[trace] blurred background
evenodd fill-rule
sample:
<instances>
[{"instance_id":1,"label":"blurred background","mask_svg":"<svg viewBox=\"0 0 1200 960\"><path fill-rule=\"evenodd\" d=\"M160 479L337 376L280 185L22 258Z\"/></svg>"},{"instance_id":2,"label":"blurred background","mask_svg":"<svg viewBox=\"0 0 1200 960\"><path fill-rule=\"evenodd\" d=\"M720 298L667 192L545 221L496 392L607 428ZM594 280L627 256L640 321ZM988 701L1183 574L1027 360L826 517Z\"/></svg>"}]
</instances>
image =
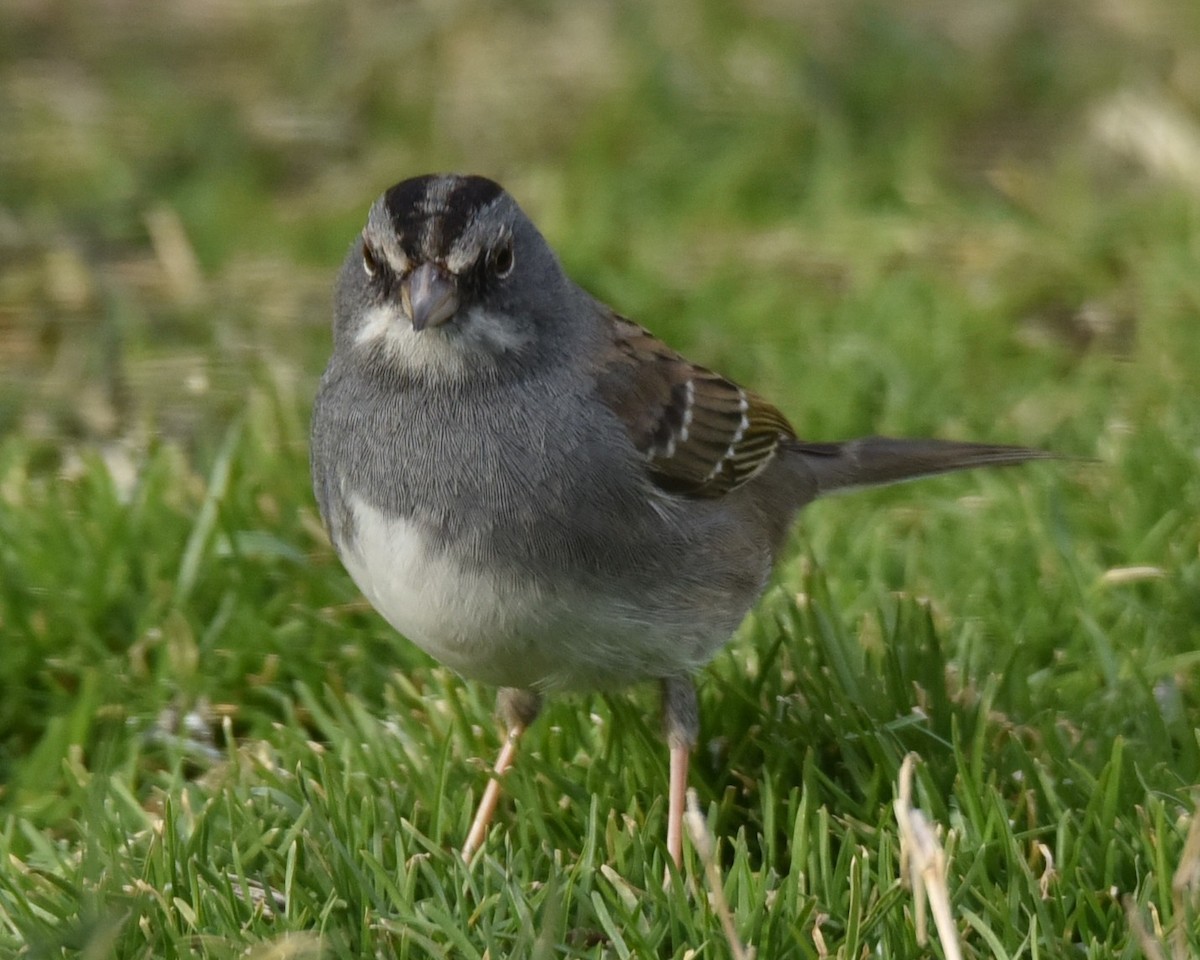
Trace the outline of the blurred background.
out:
<instances>
[{"instance_id":1,"label":"blurred background","mask_svg":"<svg viewBox=\"0 0 1200 960\"><path fill-rule=\"evenodd\" d=\"M1122 464L1082 480L1107 512L1090 520L1097 535L1061 551L1104 569L1158 556L1169 540L1195 574L1195 520L1163 525L1164 511L1195 499L1197 308L1200 303L1200 6L1168 0L934 0L821 4L775 0L564 3L96 0L3 0L0 9L0 484L12 520L0 533L12 654L0 764L42 746L50 771L72 737L48 732L44 719L82 708L78 696L102 662L92 713L154 715L177 688L238 701L283 650L281 682L317 669L342 678L359 662L368 690L381 681L333 621L313 623L308 611L356 597L324 542L307 485L307 410L329 350L330 282L375 196L399 179L436 169L483 173L504 182L541 227L578 282L684 351L771 396L805 435L819 440L872 432L945 435L1034 444ZM919 562L900 512L887 527L857 505L821 504L807 536L818 557L838 557L843 604L860 611L859 581L920 591ZM201 670L190 682L156 659L164 687L128 704L130 649L159 648L171 617L190 622ZM130 497L146 498L145 531L119 515ZM1046 614L1044 658L1061 642L1060 614ZM229 431L250 410L255 435L235 443ZM94 464L115 504L100 518ZM235 489L212 515L232 462ZM238 633L222 616L252 607ZM89 714L82 739L105 738ZM291 636L307 634L302 666Z\"/></svg>"},{"instance_id":2,"label":"blurred background","mask_svg":"<svg viewBox=\"0 0 1200 960\"><path fill-rule=\"evenodd\" d=\"M951 292L947 323L963 324L962 312L1003 316L1012 347L1045 356L1059 372L1093 349L1128 355L1137 341L1139 301L1178 294L1165 282L1150 289L1132 259L1150 234L1194 241L1200 148L1200 7L1175 0L935 0L818 4L805 2L385 3L80 0L3 0L0 24L0 429L41 443L48 467L79 443L100 444L115 466L157 435L204 447L255 387L268 385L299 401L310 396L326 352L330 279L374 195L402 177L432 170L474 171L501 179L537 220L581 283L667 337L779 397L809 433L886 427L888 360L853 342L889 306L877 296L890 277ZM790 358L838 366L836 402L804 392Z\"/></svg>"},{"instance_id":3,"label":"blurred background","mask_svg":"<svg viewBox=\"0 0 1200 960\"><path fill-rule=\"evenodd\" d=\"M267 932L261 898L244 921L243 867L278 888L293 885L287 921L303 930L318 916L337 956L396 947L362 903L393 919L445 890L437 860L415 899L390 885L408 843L450 859L496 743L489 692L434 667L365 607L324 539L307 481L307 426L312 394L329 352L330 284L374 197L398 180L434 170L485 173L508 186L584 286L682 351L769 396L809 439L888 433L1024 443L1094 459L825 501L808 511L776 588L702 680L703 731L694 774L721 837L738 839L738 862L799 885L762 916L764 954L850 912L845 876L790 869L793 831L836 811L814 844L851 872L860 847L885 866L895 771L909 748L925 756L923 802L942 823L966 811L963 896L1024 956L1023 925L1037 912L1047 955L1127 955L1118 889L1163 900L1200 772L1200 391L1200 5L1191 0L698 0L338 2L331 0L0 0L0 863L0 948L55 943L84 915L128 940L126 955L183 955L216 908L235 957ZM654 839L664 775L649 696L555 703L526 739L519 817L505 818L517 893L535 898L560 851L600 858L655 892L662 872ZM897 957L916 949L900 907L882 919ZM569 922L595 931L587 868ZM189 888L195 920L155 895ZM437 943L450 926L432 912L422 928ZM507 911L516 937L527 924L524 906ZM1057 846L1046 870L1032 838ZM1046 906L1056 863L1064 882ZM188 838L181 854L156 836ZM597 797L614 807L599 829ZM997 843L995 823L1022 834Z\"/></svg>"}]
</instances>

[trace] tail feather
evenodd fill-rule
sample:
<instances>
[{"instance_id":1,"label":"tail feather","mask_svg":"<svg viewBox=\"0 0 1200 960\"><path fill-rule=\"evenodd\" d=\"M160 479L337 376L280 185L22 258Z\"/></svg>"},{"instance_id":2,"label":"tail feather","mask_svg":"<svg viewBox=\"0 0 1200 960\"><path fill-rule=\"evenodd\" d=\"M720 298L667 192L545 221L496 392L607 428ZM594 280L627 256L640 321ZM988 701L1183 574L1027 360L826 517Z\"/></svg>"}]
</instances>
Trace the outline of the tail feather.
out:
<instances>
[{"instance_id":1,"label":"tail feather","mask_svg":"<svg viewBox=\"0 0 1200 960\"><path fill-rule=\"evenodd\" d=\"M800 456L816 484L817 495L863 487L889 484L939 474L980 467L1015 465L1035 460L1058 459L1055 453L1025 447L924 439L900 439L884 437L870 437L834 443L788 442L788 449Z\"/></svg>"}]
</instances>

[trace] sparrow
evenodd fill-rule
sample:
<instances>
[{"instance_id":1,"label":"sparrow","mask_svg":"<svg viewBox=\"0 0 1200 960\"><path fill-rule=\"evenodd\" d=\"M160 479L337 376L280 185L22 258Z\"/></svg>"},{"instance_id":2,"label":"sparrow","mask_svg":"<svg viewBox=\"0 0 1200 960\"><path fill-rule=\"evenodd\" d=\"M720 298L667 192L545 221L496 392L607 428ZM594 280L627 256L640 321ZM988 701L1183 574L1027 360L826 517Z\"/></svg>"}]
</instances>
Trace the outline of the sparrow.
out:
<instances>
[{"instance_id":1,"label":"sparrow","mask_svg":"<svg viewBox=\"0 0 1200 960\"><path fill-rule=\"evenodd\" d=\"M761 595L797 512L815 498L838 491L983 466L1011 465L1052 456L1031 448L929 439L863 438L831 443L801 439L779 409L748 389L686 358L573 283L534 224L502 186L485 177L435 174L403 180L375 200L336 280L332 356L320 382L312 417L311 465L315 496L333 546L360 591L399 633L463 677L498 687L498 711L508 732L462 850L468 861L483 842L520 738L539 713L544 697L571 691L608 691L651 680L659 684L669 756L668 855L679 868L689 755L699 736L694 676L726 642Z\"/></svg>"}]
</instances>

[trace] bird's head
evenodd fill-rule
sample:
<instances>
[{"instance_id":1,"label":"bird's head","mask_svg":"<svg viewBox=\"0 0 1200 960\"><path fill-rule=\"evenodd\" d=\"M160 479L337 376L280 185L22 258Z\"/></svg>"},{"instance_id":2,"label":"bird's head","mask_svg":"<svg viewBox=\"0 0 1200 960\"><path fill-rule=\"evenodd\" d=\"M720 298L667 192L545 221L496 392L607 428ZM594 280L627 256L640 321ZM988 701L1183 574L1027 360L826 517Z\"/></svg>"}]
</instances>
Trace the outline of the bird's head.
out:
<instances>
[{"instance_id":1,"label":"bird's head","mask_svg":"<svg viewBox=\"0 0 1200 960\"><path fill-rule=\"evenodd\" d=\"M448 376L458 378L533 354L546 338L546 328L560 322L566 281L557 260L540 233L508 193L493 181L480 176L428 175L402 181L384 193L371 207L363 232L347 256L338 282L336 332L338 348L371 351L383 362L405 373L429 377Z\"/></svg>"}]
</instances>

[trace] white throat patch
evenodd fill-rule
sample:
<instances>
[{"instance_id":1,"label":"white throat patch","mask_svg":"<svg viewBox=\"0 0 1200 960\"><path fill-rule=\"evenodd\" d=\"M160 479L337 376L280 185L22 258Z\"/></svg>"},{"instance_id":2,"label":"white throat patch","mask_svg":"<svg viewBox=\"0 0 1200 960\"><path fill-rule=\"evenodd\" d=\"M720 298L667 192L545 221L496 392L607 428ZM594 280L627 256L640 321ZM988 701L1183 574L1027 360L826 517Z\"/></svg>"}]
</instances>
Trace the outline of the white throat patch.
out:
<instances>
[{"instance_id":1,"label":"white throat patch","mask_svg":"<svg viewBox=\"0 0 1200 960\"><path fill-rule=\"evenodd\" d=\"M356 346L382 349L390 361L405 369L429 373L451 379L462 379L482 361L521 349L531 338L515 328L511 321L476 307L438 327L418 332L413 330L410 320L397 305L383 304L366 309L355 339Z\"/></svg>"}]
</instances>

